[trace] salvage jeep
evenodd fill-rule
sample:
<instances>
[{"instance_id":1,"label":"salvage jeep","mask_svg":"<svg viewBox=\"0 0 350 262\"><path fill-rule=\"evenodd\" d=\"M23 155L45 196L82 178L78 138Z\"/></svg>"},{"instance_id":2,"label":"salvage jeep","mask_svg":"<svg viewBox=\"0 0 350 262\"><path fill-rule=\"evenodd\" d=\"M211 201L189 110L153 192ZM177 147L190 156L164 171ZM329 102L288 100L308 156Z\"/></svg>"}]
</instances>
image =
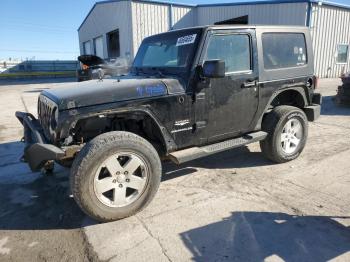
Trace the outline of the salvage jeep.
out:
<instances>
[{"instance_id":1,"label":"salvage jeep","mask_svg":"<svg viewBox=\"0 0 350 262\"><path fill-rule=\"evenodd\" d=\"M16 116L24 126L24 140L26 144L23 158L34 172L49 167L54 161L71 168L70 183L72 193L77 203L86 214L99 221L112 221L133 215L147 206L155 195L160 184L162 172L162 161L172 161L179 164L226 150L260 141L261 152L270 160L281 163L296 159L304 149L308 134L308 121L315 121L320 115L322 96L314 91L317 83L314 73L312 44L308 28L302 27L243 26L226 25L198 27L176 30L152 36L143 40L128 74L120 77L93 80L69 85L57 89L45 90L40 94L38 101L38 119L26 112L16 112Z\"/></svg>"}]
</instances>

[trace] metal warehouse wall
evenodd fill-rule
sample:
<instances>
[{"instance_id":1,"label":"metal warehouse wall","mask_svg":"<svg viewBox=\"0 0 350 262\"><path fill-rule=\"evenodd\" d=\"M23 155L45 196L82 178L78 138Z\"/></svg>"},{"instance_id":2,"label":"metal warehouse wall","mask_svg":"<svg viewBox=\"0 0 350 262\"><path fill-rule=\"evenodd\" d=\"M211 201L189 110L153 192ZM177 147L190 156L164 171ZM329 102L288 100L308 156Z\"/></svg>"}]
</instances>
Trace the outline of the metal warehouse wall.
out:
<instances>
[{"instance_id":1,"label":"metal warehouse wall","mask_svg":"<svg viewBox=\"0 0 350 262\"><path fill-rule=\"evenodd\" d=\"M313 42L315 61L316 65L315 66L316 75L320 77L339 77L343 69L346 71L350 71L350 65L349 56L347 64L336 64L337 44L350 44L350 10L326 5L319 6L315 4L312 6L311 33L313 38Z\"/></svg>"},{"instance_id":2,"label":"metal warehouse wall","mask_svg":"<svg viewBox=\"0 0 350 262\"><path fill-rule=\"evenodd\" d=\"M131 4L132 6L132 25L134 38L133 43L134 54L136 54L139 46L144 38L152 35L168 31L172 28L176 29L179 28L189 27L194 25L194 18L191 7L179 6L174 6L167 4L149 3L133 1Z\"/></svg>"},{"instance_id":3,"label":"metal warehouse wall","mask_svg":"<svg viewBox=\"0 0 350 262\"><path fill-rule=\"evenodd\" d=\"M307 17L307 11L308 3L282 3L280 4L258 4L236 5L227 5L223 4L220 6L199 6L197 9L197 25L206 25L240 16L249 15L249 24L254 24L286 25L300 25L305 26Z\"/></svg>"},{"instance_id":4,"label":"metal warehouse wall","mask_svg":"<svg viewBox=\"0 0 350 262\"><path fill-rule=\"evenodd\" d=\"M133 38L132 32L131 13L131 3L128 1L123 1L119 2L112 2L108 3L98 4L95 7L84 22L82 26L79 30L79 38L81 55L83 52L83 42L87 41L91 41L91 45L93 49L93 39L102 35L103 35L104 54L104 58L108 58L106 33L114 30L119 29L120 41L120 52L121 56L126 56L129 54L133 57L133 52L131 43Z\"/></svg>"},{"instance_id":5,"label":"metal warehouse wall","mask_svg":"<svg viewBox=\"0 0 350 262\"><path fill-rule=\"evenodd\" d=\"M173 6L172 10L173 18L172 17L173 24L173 29L178 29L182 28L195 26L197 25L196 20L195 11L196 10L191 7Z\"/></svg>"},{"instance_id":6,"label":"metal warehouse wall","mask_svg":"<svg viewBox=\"0 0 350 262\"><path fill-rule=\"evenodd\" d=\"M224 20L245 15L249 15L249 24L298 25L306 26L307 20L308 3L292 3L270 4L227 5L223 4L219 6L202 6L194 7L177 5L165 4L153 2L148 3L135 0L131 4L133 43L134 56L139 46L144 38L151 35L168 31L170 29L177 29L194 26L213 24L218 21Z\"/></svg>"},{"instance_id":7,"label":"metal warehouse wall","mask_svg":"<svg viewBox=\"0 0 350 262\"><path fill-rule=\"evenodd\" d=\"M168 5L158 4L152 4L141 2L131 2L132 12L132 29L134 37L133 40L133 48L135 55L140 44L145 37L159 33L165 32L169 30L169 9Z\"/></svg>"},{"instance_id":8,"label":"metal warehouse wall","mask_svg":"<svg viewBox=\"0 0 350 262\"><path fill-rule=\"evenodd\" d=\"M119 28L121 56L125 57L129 54L134 57L142 40L146 37L173 29L177 29L194 26L206 25L240 16L249 15L249 24L297 25L306 26L309 19L312 34L315 57L315 73L320 77L338 77L342 71L350 71L350 60L345 64L337 64L336 60L337 44L350 44L350 9L325 4L321 5L312 4L312 13L308 16L309 3L305 2L265 4L248 4L238 5L232 4L210 5L201 5L194 7L183 5L140 1L136 0L130 1L119 1L103 2L94 6L79 30L79 35L81 54L83 49L83 42L90 41L93 49L93 39L103 35L104 58L108 58L107 49L106 33Z\"/></svg>"}]
</instances>

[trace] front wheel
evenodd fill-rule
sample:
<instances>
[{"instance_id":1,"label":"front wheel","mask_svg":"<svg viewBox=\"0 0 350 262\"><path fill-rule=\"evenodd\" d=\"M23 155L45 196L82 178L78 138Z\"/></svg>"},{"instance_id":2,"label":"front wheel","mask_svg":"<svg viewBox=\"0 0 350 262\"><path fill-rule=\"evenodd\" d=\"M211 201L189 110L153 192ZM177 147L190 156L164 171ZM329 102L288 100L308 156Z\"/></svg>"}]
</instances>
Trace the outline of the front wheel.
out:
<instances>
[{"instance_id":1,"label":"front wheel","mask_svg":"<svg viewBox=\"0 0 350 262\"><path fill-rule=\"evenodd\" d=\"M266 139L260 142L261 149L264 155L271 160L278 163L282 163L290 161L297 158L301 153L305 147L308 135L308 123L306 115L301 109L290 106L278 106L271 112L264 117L262 125L262 129L269 133Z\"/></svg>"},{"instance_id":2,"label":"front wheel","mask_svg":"<svg viewBox=\"0 0 350 262\"><path fill-rule=\"evenodd\" d=\"M96 137L83 148L74 161L71 172L71 188L75 199L78 204L85 213L96 220L102 222L112 221L124 218L132 215L140 211L150 203L157 191L161 180L161 163L157 152L149 142L142 138L134 134L126 132L109 132Z\"/></svg>"}]
</instances>

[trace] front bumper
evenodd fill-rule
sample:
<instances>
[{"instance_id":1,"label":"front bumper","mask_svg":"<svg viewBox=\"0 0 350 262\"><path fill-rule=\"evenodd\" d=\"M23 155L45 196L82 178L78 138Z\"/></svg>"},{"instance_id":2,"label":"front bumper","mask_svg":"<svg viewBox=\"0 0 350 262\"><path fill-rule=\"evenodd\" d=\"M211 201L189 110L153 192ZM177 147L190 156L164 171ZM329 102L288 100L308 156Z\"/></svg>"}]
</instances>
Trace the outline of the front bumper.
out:
<instances>
[{"instance_id":1,"label":"front bumper","mask_svg":"<svg viewBox=\"0 0 350 262\"><path fill-rule=\"evenodd\" d=\"M51 144L48 144L43 134L41 126L39 122L32 114L24 112L16 112L16 116L23 126L24 128L24 141L26 144L24 151L24 159L29 165L32 171L38 171L44 166L47 161L54 160L59 160L65 157L65 151Z\"/></svg>"}]
</instances>

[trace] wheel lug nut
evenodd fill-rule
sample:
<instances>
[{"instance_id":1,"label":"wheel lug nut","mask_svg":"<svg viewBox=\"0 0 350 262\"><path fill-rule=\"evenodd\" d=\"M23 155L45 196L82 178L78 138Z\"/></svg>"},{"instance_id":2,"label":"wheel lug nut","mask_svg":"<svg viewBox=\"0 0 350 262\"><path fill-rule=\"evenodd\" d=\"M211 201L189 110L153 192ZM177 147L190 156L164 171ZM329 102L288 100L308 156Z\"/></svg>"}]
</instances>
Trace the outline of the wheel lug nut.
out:
<instances>
[{"instance_id":1,"label":"wheel lug nut","mask_svg":"<svg viewBox=\"0 0 350 262\"><path fill-rule=\"evenodd\" d=\"M115 178L112 182L115 183L117 182Z\"/></svg>"},{"instance_id":2,"label":"wheel lug nut","mask_svg":"<svg viewBox=\"0 0 350 262\"><path fill-rule=\"evenodd\" d=\"M126 171L125 170L124 175L128 175L128 171Z\"/></svg>"},{"instance_id":3,"label":"wheel lug nut","mask_svg":"<svg viewBox=\"0 0 350 262\"><path fill-rule=\"evenodd\" d=\"M119 187L122 188L124 186L121 184L119 184Z\"/></svg>"},{"instance_id":4,"label":"wheel lug nut","mask_svg":"<svg viewBox=\"0 0 350 262\"><path fill-rule=\"evenodd\" d=\"M120 172L118 171L117 170L116 175L120 175Z\"/></svg>"},{"instance_id":5,"label":"wheel lug nut","mask_svg":"<svg viewBox=\"0 0 350 262\"><path fill-rule=\"evenodd\" d=\"M130 179L126 179L126 182L130 182Z\"/></svg>"}]
</instances>

